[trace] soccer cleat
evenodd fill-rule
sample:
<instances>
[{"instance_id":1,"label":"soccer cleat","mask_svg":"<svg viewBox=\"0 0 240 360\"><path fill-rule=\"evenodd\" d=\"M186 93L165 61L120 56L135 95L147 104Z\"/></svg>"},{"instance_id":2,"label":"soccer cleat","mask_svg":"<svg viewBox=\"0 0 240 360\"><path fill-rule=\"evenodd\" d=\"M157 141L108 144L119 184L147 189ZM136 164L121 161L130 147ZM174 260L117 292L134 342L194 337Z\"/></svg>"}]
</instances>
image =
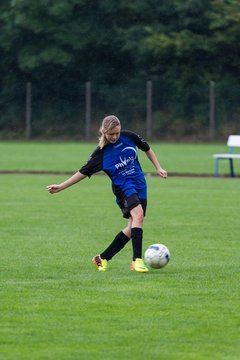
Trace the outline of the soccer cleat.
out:
<instances>
[{"instance_id":1,"label":"soccer cleat","mask_svg":"<svg viewBox=\"0 0 240 360\"><path fill-rule=\"evenodd\" d=\"M133 271L144 273L149 271L148 269L141 258L136 258L135 261L132 261L131 266L131 270L135 270Z\"/></svg>"},{"instance_id":2,"label":"soccer cleat","mask_svg":"<svg viewBox=\"0 0 240 360\"><path fill-rule=\"evenodd\" d=\"M97 255L92 259L93 265L94 263L97 267L99 271L106 271L108 266L108 261L105 259L101 259L101 256L100 255Z\"/></svg>"}]
</instances>

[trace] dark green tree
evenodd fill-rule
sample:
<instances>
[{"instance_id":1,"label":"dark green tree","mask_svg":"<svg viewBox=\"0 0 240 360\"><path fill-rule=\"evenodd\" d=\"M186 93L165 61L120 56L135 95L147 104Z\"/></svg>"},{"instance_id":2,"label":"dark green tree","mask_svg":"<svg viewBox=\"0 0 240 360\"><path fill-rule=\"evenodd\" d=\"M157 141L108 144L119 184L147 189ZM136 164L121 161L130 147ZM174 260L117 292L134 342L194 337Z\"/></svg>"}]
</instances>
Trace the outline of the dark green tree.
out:
<instances>
[{"instance_id":1,"label":"dark green tree","mask_svg":"<svg viewBox=\"0 0 240 360\"><path fill-rule=\"evenodd\" d=\"M17 84L24 84L31 80L39 90L44 83L44 96L49 98L54 91L59 98L62 91L64 100L72 99L73 93L77 93L79 86L89 80L96 84L101 84L101 104L106 103L106 108L114 108L112 104L125 95L125 85L130 83L132 91L128 92L128 98L124 105L119 103L119 107L129 109L145 104L144 92L135 94L136 89L144 88L144 82L150 79L154 80L154 92L160 94L156 102L156 106L163 107L169 106L171 113L176 117L192 119L197 110L207 113L207 108L200 109L206 89L210 80L229 84L235 81L237 87L240 70L239 41L240 25L240 4L238 0L171 0L167 1L163 0L120 0L116 2L111 0L39 0L35 2L31 0L2 0L0 6L0 66L2 95L6 86ZM110 86L115 87L122 85L120 91L108 91Z\"/></svg>"}]
</instances>

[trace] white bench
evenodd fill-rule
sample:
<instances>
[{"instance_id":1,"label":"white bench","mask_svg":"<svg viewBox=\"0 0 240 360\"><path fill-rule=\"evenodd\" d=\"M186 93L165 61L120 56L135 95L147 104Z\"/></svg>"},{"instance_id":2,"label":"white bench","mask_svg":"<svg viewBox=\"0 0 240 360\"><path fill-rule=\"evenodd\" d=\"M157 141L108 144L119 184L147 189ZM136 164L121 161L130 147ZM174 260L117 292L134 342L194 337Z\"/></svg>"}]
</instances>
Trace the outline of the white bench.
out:
<instances>
[{"instance_id":1,"label":"white bench","mask_svg":"<svg viewBox=\"0 0 240 360\"><path fill-rule=\"evenodd\" d=\"M227 146L229 147L229 153L227 154L214 154L213 157L215 160L215 176L218 177L219 175L219 160L224 159L225 159L229 160L230 166L230 176L233 177L234 177L234 171L233 160L236 159L240 159L240 154L233 154L235 147L240 147L240 135L230 135L227 142Z\"/></svg>"}]
</instances>

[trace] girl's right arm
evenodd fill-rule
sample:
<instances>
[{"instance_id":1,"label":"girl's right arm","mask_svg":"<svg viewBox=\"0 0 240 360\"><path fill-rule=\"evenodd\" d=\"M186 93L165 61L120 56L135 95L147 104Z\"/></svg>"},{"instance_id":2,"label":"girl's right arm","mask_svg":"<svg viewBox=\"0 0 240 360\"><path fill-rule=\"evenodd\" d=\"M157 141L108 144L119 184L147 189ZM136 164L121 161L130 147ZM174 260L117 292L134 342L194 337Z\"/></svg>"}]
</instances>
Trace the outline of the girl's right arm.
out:
<instances>
[{"instance_id":1,"label":"girl's right arm","mask_svg":"<svg viewBox=\"0 0 240 360\"><path fill-rule=\"evenodd\" d=\"M55 184L49 185L47 187L48 192L52 194L55 193L59 192L65 189L82 180L87 177L87 176L78 171L75 174L65 181L59 184Z\"/></svg>"}]
</instances>

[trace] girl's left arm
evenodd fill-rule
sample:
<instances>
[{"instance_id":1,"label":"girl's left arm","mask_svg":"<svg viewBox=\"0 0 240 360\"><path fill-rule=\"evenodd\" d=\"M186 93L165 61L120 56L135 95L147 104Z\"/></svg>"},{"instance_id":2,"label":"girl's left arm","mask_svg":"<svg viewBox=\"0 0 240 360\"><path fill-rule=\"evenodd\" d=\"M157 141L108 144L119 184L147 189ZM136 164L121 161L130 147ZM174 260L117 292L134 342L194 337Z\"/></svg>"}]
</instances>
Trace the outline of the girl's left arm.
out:
<instances>
[{"instance_id":1,"label":"girl's left arm","mask_svg":"<svg viewBox=\"0 0 240 360\"><path fill-rule=\"evenodd\" d=\"M159 176L165 178L167 178L167 171L164 170L161 166L155 154L151 148L147 151L146 150L146 154L149 159L153 164L156 169Z\"/></svg>"}]
</instances>

